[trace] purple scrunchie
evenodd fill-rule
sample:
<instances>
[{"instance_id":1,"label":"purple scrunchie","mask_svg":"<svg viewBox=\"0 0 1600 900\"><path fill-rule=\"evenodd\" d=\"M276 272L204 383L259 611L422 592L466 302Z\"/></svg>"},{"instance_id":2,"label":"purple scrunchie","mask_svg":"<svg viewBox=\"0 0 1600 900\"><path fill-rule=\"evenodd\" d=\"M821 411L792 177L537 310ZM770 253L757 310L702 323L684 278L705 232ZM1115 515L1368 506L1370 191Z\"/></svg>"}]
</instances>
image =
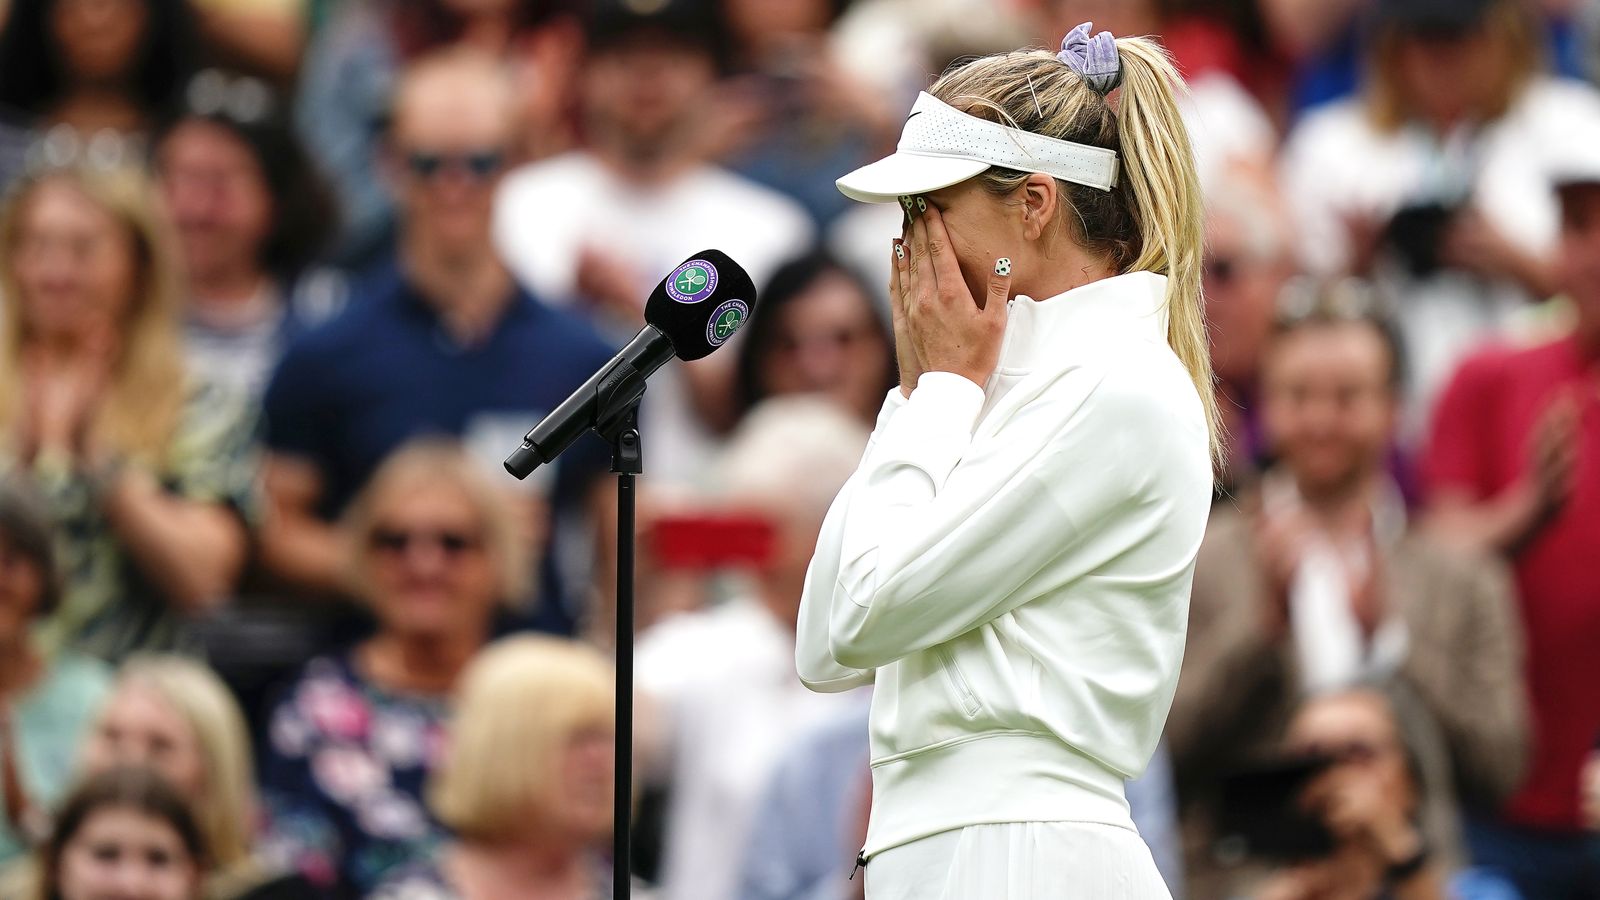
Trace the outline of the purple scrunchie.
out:
<instances>
[{"instance_id":1,"label":"purple scrunchie","mask_svg":"<svg viewBox=\"0 0 1600 900\"><path fill-rule=\"evenodd\" d=\"M1075 27L1064 37L1057 57L1085 80L1091 88L1101 95L1107 94L1121 83L1122 76L1121 62L1113 35L1108 30L1091 35L1092 22L1085 22Z\"/></svg>"}]
</instances>

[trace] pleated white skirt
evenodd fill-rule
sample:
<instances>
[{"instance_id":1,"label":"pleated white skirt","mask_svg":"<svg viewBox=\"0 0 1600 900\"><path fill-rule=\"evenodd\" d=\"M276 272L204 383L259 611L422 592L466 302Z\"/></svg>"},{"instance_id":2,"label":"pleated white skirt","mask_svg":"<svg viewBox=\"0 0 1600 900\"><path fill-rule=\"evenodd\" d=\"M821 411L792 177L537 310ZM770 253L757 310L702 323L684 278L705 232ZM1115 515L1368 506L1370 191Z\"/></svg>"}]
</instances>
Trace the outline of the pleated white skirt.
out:
<instances>
[{"instance_id":1,"label":"pleated white skirt","mask_svg":"<svg viewBox=\"0 0 1600 900\"><path fill-rule=\"evenodd\" d=\"M1142 838L1133 830L1109 825L1073 822L1029 822L969 826L925 838L885 851L872 858L865 868L865 900L1066 900L1170 900L1170 895Z\"/></svg>"}]
</instances>

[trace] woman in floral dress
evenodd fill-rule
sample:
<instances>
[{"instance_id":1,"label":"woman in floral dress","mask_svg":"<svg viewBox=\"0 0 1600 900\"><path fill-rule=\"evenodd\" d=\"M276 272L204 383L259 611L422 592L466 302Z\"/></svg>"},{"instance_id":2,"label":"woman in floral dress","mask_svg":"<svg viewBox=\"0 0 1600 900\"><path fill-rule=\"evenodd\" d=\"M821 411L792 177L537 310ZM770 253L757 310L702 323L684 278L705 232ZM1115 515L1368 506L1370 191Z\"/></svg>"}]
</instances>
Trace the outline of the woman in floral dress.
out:
<instances>
[{"instance_id":1,"label":"woman in floral dress","mask_svg":"<svg viewBox=\"0 0 1600 900\"><path fill-rule=\"evenodd\" d=\"M340 896L365 896L393 868L429 854L444 834L422 801L423 782L439 761L449 710L448 698L463 670L489 638L497 604L521 595L531 560L503 501L458 446L429 439L403 448L381 467L352 509L352 574L377 623L374 635L345 652L311 660L272 714L262 770L273 850L310 880Z\"/></svg>"}]
</instances>

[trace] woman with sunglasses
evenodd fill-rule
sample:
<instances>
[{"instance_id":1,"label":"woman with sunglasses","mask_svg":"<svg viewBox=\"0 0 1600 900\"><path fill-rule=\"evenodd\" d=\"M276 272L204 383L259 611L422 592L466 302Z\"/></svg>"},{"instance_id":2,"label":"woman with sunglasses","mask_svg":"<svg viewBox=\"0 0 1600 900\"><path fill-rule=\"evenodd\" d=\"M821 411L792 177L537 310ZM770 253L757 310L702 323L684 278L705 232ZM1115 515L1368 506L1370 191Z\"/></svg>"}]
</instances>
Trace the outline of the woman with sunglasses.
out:
<instances>
[{"instance_id":1,"label":"woman with sunglasses","mask_svg":"<svg viewBox=\"0 0 1600 900\"><path fill-rule=\"evenodd\" d=\"M802 603L797 650L799 676L817 691L875 683L871 720L872 806L864 850L866 900L1078 896L1112 900L1164 899L1169 893L1130 818L1123 782L1142 773L1155 751L1178 678L1194 562L1207 517L1218 438L1201 296L1202 207L1193 158L1173 93L1180 79L1157 43L1116 38L1085 23L1068 34L1059 53L1022 51L981 58L949 71L916 100L894 155L840 178L842 192L865 202L901 202L908 218L893 248L892 308L902 384L888 395L867 453L824 522Z\"/></svg>"},{"instance_id":2,"label":"woman with sunglasses","mask_svg":"<svg viewBox=\"0 0 1600 900\"><path fill-rule=\"evenodd\" d=\"M526 540L501 496L460 447L439 439L425 439L403 446L381 466L350 510L351 590L366 601L375 622L375 633L348 651L311 660L272 714L262 769L272 845L309 880L341 895L366 896L390 868L425 855L438 841L442 832L422 801L422 785L439 760L450 696L463 669L490 637L496 610L503 601L525 595L530 565Z\"/></svg>"}]
</instances>

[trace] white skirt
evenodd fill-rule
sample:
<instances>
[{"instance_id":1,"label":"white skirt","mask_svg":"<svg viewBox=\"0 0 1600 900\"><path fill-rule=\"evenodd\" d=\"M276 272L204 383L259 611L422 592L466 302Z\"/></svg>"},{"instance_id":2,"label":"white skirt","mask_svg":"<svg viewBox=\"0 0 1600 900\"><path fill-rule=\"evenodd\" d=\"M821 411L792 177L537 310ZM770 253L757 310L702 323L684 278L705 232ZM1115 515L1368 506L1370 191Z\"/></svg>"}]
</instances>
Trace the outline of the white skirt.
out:
<instances>
[{"instance_id":1,"label":"white skirt","mask_svg":"<svg viewBox=\"0 0 1600 900\"><path fill-rule=\"evenodd\" d=\"M1110 825L1075 822L1029 822L969 826L935 835L879 853L865 867L865 900L1061 900L1078 897L1087 900L1170 900L1170 895L1142 838L1133 830Z\"/></svg>"}]
</instances>

